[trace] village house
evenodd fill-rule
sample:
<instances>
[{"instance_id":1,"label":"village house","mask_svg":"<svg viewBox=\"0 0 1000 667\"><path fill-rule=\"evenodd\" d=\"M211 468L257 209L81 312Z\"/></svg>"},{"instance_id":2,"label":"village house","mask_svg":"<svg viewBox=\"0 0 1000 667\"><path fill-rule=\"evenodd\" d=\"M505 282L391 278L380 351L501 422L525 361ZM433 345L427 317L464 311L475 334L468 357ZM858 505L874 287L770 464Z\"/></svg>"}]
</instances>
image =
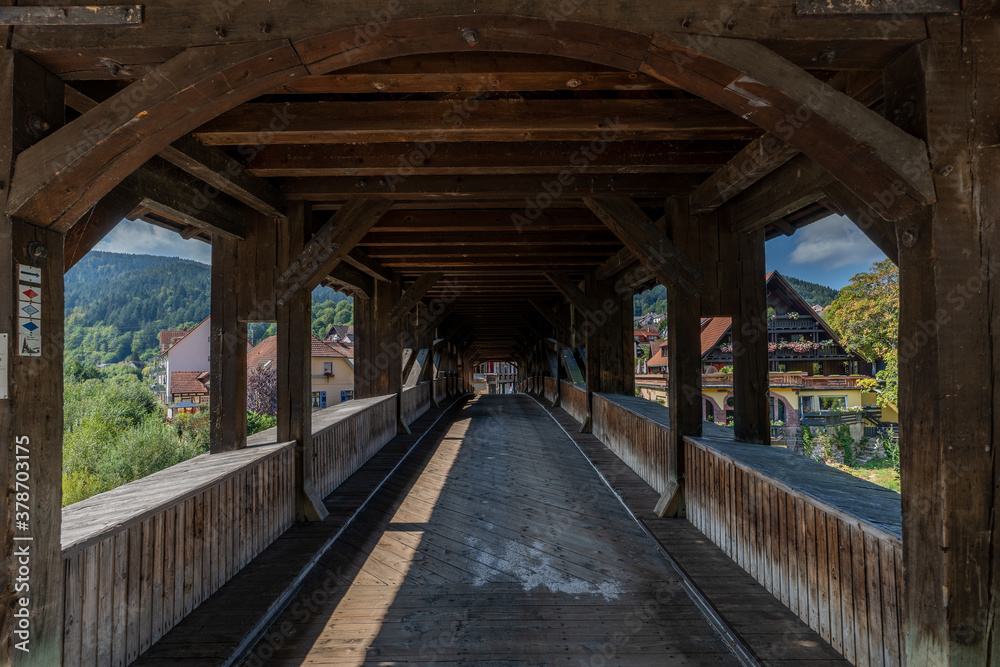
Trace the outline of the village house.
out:
<instances>
[{"instance_id":1,"label":"village house","mask_svg":"<svg viewBox=\"0 0 1000 667\"><path fill-rule=\"evenodd\" d=\"M473 381L474 392L478 394L510 394L515 393L515 387L518 381L518 368L516 363L508 362L485 362L477 365L474 370Z\"/></svg>"},{"instance_id":2,"label":"village house","mask_svg":"<svg viewBox=\"0 0 1000 667\"><path fill-rule=\"evenodd\" d=\"M354 398L354 344L323 340L311 335L311 384L312 408L317 409L329 407ZM259 368L277 368L277 336L272 336L262 341L248 353L247 366L249 371Z\"/></svg>"},{"instance_id":3,"label":"village house","mask_svg":"<svg viewBox=\"0 0 1000 667\"><path fill-rule=\"evenodd\" d=\"M768 315L769 407L771 421L791 427L799 426L803 415L855 410L874 405L876 396L869 385L874 371L873 364L844 348L831 328L822 318L777 271L771 271L766 278ZM701 325L701 351L703 366L702 391L702 413L705 420L726 424L734 414L733 387L733 342L731 317L702 318ZM664 375L667 371L669 349L666 342L654 342L651 346L651 356L637 375L637 386L642 396L666 404L668 382ZM879 421L893 423L899 420L895 408L883 408Z\"/></svg>"}]
</instances>

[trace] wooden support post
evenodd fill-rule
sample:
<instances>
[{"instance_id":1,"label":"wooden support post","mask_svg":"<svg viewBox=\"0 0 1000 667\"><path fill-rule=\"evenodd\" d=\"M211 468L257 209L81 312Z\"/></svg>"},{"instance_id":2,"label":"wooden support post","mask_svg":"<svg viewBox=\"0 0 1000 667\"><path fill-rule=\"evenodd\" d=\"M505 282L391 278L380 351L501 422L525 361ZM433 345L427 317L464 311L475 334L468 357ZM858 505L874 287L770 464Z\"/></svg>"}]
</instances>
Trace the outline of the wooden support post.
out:
<instances>
[{"instance_id":1,"label":"wooden support post","mask_svg":"<svg viewBox=\"0 0 1000 667\"><path fill-rule=\"evenodd\" d=\"M586 297L598 310L588 312L583 328L586 339L587 362L585 371L587 388L587 417L580 432L591 432L593 399L593 393L614 393L628 395L634 395L634 361L632 326L632 289L611 279L598 279L593 272L586 274Z\"/></svg>"},{"instance_id":2,"label":"wooden support post","mask_svg":"<svg viewBox=\"0 0 1000 667\"><path fill-rule=\"evenodd\" d=\"M998 256L1000 237L995 223L1000 191L996 176L1000 163L1000 128L995 120L1000 112L1000 21L941 18L928 19L929 38L886 69L886 114L927 143L938 200L927 214L897 220L901 295L899 333L901 478L902 482L903 543L903 578L906 663L943 667L1000 665L1000 626L996 623L1000 596L1000 515L997 497L997 435L1000 431L1000 394L996 393L998 362Z\"/></svg>"},{"instance_id":3,"label":"wooden support post","mask_svg":"<svg viewBox=\"0 0 1000 667\"><path fill-rule=\"evenodd\" d=\"M739 263L739 302L732 326L734 366L734 419L736 441L770 445L770 422L768 408L769 385L767 317L763 229L738 235Z\"/></svg>"},{"instance_id":4,"label":"wooden support post","mask_svg":"<svg viewBox=\"0 0 1000 667\"><path fill-rule=\"evenodd\" d=\"M3 603L0 607L0 664L44 666L61 664L63 637L63 575L60 544L63 422L63 334L64 328L63 235L26 224L0 213L0 408L0 469L4 481L3 524ZM9 184L16 155L41 137L32 134L29 122L33 116L55 128L63 123L63 82L33 62L0 46L0 179ZM14 591L15 582L28 583L30 590L18 596ZM21 327L22 317L32 317L29 329ZM0 187L0 203L6 203L7 190ZM31 571L26 577L19 569L24 565ZM19 627L22 618L27 624L27 631Z\"/></svg>"},{"instance_id":5,"label":"wooden support post","mask_svg":"<svg viewBox=\"0 0 1000 667\"><path fill-rule=\"evenodd\" d=\"M397 406L397 430L401 433L410 433L401 416L402 384L402 348L400 344L401 326L399 320L391 321L392 311L400 299L401 291L398 279L391 282L375 281L372 299L355 299L355 327L356 333L355 356L355 397L366 398L396 394Z\"/></svg>"},{"instance_id":6,"label":"wooden support post","mask_svg":"<svg viewBox=\"0 0 1000 667\"><path fill-rule=\"evenodd\" d=\"M287 303L277 306L277 346L278 413L277 436L279 442L295 441L296 517L298 521L321 521L329 514L313 485L315 472L312 467L313 456L311 390L311 293L304 290L297 292ZM300 254L305 244L306 222L309 217L309 206L302 202L292 202L289 208L288 220L279 222L281 230L279 237L278 262L281 270L285 269L292 260Z\"/></svg>"},{"instance_id":7,"label":"wooden support post","mask_svg":"<svg viewBox=\"0 0 1000 667\"><path fill-rule=\"evenodd\" d=\"M700 436L702 430L701 347L700 342L701 300L674 286L667 287L668 303L669 377L668 403L670 412L670 425L667 448L667 468L668 486L654 509L659 516L682 517L684 513L685 471L684 436ZM667 219L671 238L680 251L690 258L699 256L701 247L699 230L700 225L689 216L687 199L672 198L668 203Z\"/></svg>"},{"instance_id":8,"label":"wooden support post","mask_svg":"<svg viewBox=\"0 0 1000 667\"><path fill-rule=\"evenodd\" d=\"M239 450L246 446L247 428L246 415L247 379L247 341L246 322L239 317L238 240L215 236L212 245L210 356L210 397L211 453Z\"/></svg>"}]
</instances>

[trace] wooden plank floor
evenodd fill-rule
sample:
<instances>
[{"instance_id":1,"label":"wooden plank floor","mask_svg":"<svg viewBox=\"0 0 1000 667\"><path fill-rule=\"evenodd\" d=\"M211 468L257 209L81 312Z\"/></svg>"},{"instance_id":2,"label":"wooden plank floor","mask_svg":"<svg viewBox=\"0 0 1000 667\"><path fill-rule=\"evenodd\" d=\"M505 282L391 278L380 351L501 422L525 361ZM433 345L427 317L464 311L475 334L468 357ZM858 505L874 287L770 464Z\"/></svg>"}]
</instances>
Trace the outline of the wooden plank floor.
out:
<instances>
[{"instance_id":1,"label":"wooden plank floor","mask_svg":"<svg viewBox=\"0 0 1000 667\"><path fill-rule=\"evenodd\" d=\"M442 416L446 409L431 408L411 425L411 434L395 437L323 501L331 514L322 522L296 524L169 632L156 642L133 663L133 667L216 667L227 663L239 648L255 636L255 631L281 604L281 597L294 591L301 576L310 569L310 563L349 522L356 519L356 513L375 488L422 438L430 440L444 431L450 422ZM460 397L455 403L459 406L465 399ZM447 399L445 405L449 407L454 399Z\"/></svg>"},{"instance_id":2,"label":"wooden plank floor","mask_svg":"<svg viewBox=\"0 0 1000 667\"><path fill-rule=\"evenodd\" d=\"M515 395L476 397L458 412L439 436L424 442L320 561L298 595L251 652L246 665L638 665L733 665L739 663L686 593L679 576L555 422L529 396Z\"/></svg>"},{"instance_id":3,"label":"wooden plank floor","mask_svg":"<svg viewBox=\"0 0 1000 667\"><path fill-rule=\"evenodd\" d=\"M641 521L680 570L709 603L743 645L761 664L788 667L803 665L810 667L849 667L850 663L689 522L683 519L661 519L652 511L659 494L593 435L579 433L580 423L563 409L546 407L549 413L570 436L634 515Z\"/></svg>"}]
</instances>

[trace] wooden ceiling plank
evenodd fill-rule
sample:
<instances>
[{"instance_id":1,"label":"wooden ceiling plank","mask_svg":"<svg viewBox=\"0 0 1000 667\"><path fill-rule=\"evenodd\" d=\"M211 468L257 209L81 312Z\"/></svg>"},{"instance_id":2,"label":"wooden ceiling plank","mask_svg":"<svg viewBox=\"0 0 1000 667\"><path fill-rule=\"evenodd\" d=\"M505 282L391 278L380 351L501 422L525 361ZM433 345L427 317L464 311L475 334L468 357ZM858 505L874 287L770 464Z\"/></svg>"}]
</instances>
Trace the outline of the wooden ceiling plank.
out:
<instances>
[{"instance_id":1,"label":"wooden ceiling plank","mask_svg":"<svg viewBox=\"0 0 1000 667\"><path fill-rule=\"evenodd\" d=\"M568 158L576 153L579 157L580 143L563 141L471 142L460 141L435 145L433 151L416 149L411 145L392 143L339 144L335 147L323 144L281 144L262 147L246 165L249 172L261 177L347 176L362 177L377 177L403 170L407 173L426 175L540 173L555 172L571 167L578 173L664 173L709 172L720 169L743 145L735 141L609 141L600 152L593 151L573 165Z\"/></svg>"},{"instance_id":2,"label":"wooden ceiling plank","mask_svg":"<svg viewBox=\"0 0 1000 667\"><path fill-rule=\"evenodd\" d=\"M289 200L307 200L313 202L342 201L352 196L365 195L386 197L398 201L422 201L446 198L462 199L462 203L446 202L453 208L464 208L466 199L521 199L520 218L513 218L513 225L523 218L522 226L534 226L528 215L536 216L554 200L563 201L593 194L616 193L631 197L661 197L670 194L686 194L704 179L700 174L599 174L579 175L566 170L560 183L560 174L481 176L414 176L361 181L348 177L316 177L280 180L281 190ZM530 199L525 207L524 198Z\"/></svg>"},{"instance_id":3,"label":"wooden ceiling plank","mask_svg":"<svg viewBox=\"0 0 1000 667\"><path fill-rule=\"evenodd\" d=\"M596 136L605 141L642 140L750 140L762 133L759 128L714 104L695 99L647 99L617 100L598 99L594 100L477 100L474 114L452 101L302 102L275 104L249 103L233 109L204 124L193 133L196 138L209 145L312 144L413 142L563 140L590 143ZM276 115L286 120L273 132L261 133ZM581 149L577 159L587 159Z\"/></svg>"}]
</instances>

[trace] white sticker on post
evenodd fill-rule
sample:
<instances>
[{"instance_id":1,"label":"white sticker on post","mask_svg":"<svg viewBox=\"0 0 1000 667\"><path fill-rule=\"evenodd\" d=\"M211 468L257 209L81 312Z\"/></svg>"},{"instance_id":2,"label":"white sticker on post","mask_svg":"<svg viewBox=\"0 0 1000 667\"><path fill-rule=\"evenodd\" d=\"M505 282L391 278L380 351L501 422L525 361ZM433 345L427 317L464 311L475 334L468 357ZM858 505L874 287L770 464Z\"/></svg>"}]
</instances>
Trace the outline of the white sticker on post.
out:
<instances>
[{"instance_id":1,"label":"white sticker on post","mask_svg":"<svg viewBox=\"0 0 1000 667\"><path fill-rule=\"evenodd\" d=\"M9 353L8 342L9 338L8 334L4 333L0 335L0 400L4 400L9 398L8 387L9 368L8 357Z\"/></svg>"},{"instance_id":2,"label":"white sticker on post","mask_svg":"<svg viewBox=\"0 0 1000 667\"><path fill-rule=\"evenodd\" d=\"M19 345L18 352L19 356L28 357L41 357L42 340L40 334L19 333Z\"/></svg>"},{"instance_id":3,"label":"white sticker on post","mask_svg":"<svg viewBox=\"0 0 1000 667\"><path fill-rule=\"evenodd\" d=\"M42 282L41 272L40 268L27 265L19 265L19 282L23 284L26 283L32 285L40 286Z\"/></svg>"}]
</instances>

